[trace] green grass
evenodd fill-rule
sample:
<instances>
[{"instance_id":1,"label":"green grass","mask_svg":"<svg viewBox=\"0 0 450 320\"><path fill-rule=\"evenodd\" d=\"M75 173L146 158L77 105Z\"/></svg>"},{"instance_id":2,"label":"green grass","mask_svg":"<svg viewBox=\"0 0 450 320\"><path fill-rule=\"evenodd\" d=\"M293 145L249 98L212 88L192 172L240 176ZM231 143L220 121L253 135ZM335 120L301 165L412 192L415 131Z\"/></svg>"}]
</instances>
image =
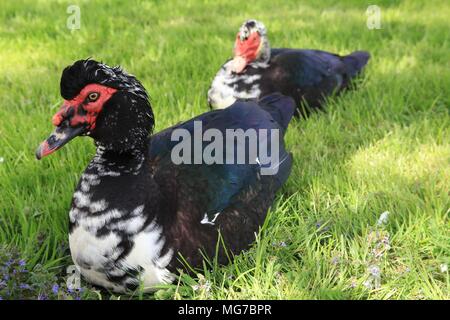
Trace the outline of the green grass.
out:
<instances>
[{"instance_id":1,"label":"green grass","mask_svg":"<svg viewBox=\"0 0 450 320\"><path fill-rule=\"evenodd\" d=\"M288 133L287 144L294 154L295 164L288 182L279 194L257 241L251 250L236 257L232 264L224 267L209 266L197 277L181 276L173 285L162 288L153 295L136 294L133 298L292 299L450 299L450 278L442 266L450 264L450 141L449 92L450 84L448 22L450 7L443 1L375 1L382 9L382 30L366 29L366 4L360 1L301 1L223 1L116 1L20 1L0 2L0 158L0 243L19 250L31 268L39 264L64 282L64 268L71 264L68 248L68 212L74 187L95 149L89 139L77 139L54 155L39 162L34 159L34 150L51 130L50 118L60 105L59 80L62 69L76 60L90 56L111 65L119 64L141 80L151 95L158 130L207 111L206 94L209 84L222 62L231 55L233 40L239 26L246 18L256 18L265 22L273 47L318 48L344 54L360 48L370 51L372 58L357 89L329 101L326 112L293 123ZM66 28L66 7L74 2L81 7L81 29L72 32ZM85 297L109 299L108 293L90 290ZM387 224L377 225L378 218L385 210L390 212ZM369 272L375 266L380 269L380 284Z\"/></svg>"}]
</instances>

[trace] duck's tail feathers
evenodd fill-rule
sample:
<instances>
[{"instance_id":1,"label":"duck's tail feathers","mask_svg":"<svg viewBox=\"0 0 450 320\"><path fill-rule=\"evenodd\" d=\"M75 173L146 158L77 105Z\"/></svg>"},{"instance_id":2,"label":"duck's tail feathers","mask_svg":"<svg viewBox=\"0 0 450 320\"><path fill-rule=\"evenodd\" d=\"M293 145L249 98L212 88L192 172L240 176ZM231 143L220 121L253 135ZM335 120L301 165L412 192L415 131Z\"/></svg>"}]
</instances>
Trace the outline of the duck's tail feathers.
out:
<instances>
[{"instance_id":1,"label":"duck's tail feathers","mask_svg":"<svg viewBox=\"0 0 450 320\"><path fill-rule=\"evenodd\" d=\"M343 61L347 67L350 75L352 77L356 76L364 67L367 63L370 58L370 53L366 51L355 51L348 55L343 57Z\"/></svg>"},{"instance_id":2,"label":"duck's tail feathers","mask_svg":"<svg viewBox=\"0 0 450 320\"><path fill-rule=\"evenodd\" d=\"M268 112L279 125L285 130L287 129L288 125L292 118L296 108L295 101L291 97L285 96L278 92L271 94L267 95L259 99L258 103L261 107L263 109Z\"/></svg>"}]
</instances>

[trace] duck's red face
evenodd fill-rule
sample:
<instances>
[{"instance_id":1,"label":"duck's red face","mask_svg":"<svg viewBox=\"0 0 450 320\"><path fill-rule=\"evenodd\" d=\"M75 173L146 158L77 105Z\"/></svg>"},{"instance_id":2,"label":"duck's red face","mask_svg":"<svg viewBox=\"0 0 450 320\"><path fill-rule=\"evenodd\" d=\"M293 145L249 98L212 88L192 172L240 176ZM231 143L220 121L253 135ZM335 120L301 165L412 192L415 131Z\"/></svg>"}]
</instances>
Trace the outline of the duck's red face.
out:
<instances>
[{"instance_id":1,"label":"duck's red face","mask_svg":"<svg viewBox=\"0 0 450 320\"><path fill-rule=\"evenodd\" d=\"M105 104L117 90L113 88L98 84L87 84L80 92L77 96L70 100L65 100L59 111L52 117L52 122L56 129L45 141L43 141L36 152L36 157L39 159L52 153L60 148L65 144L75 137L84 134L88 134L95 129L97 117L102 110Z\"/></svg>"},{"instance_id":2,"label":"duck's red face","mask_svg":"<svg viewBox=\"0 0 450 320\"><path fill-rule=\"evenodd\" d=\"M81 90L81 91L76 97L71 100L65 100L59 111L53 116L52 121L53 125L58 126L66 119L69 121L70 126L75 127L79 125L83 125L89 130L93 130L95 127L95 122L98 115L102 109L105 102L108 101L117 90L109 87L98 84L89 84Z\"/></svg>"},{"instance_id":3,"label":"duck's red face","mask_svg":"<svg viewBox=\"0 0 450 320\"><path fill-rule=\"evenodd\" d=\"M235 43L234 52L234 58L232 64L232 72L240 73L244 70L247 65L256 59L260 50L261 44L261 37L258 31L254 31L246 38L242 38L240 32L237 34Z\"/></svg>"}]
</instances>

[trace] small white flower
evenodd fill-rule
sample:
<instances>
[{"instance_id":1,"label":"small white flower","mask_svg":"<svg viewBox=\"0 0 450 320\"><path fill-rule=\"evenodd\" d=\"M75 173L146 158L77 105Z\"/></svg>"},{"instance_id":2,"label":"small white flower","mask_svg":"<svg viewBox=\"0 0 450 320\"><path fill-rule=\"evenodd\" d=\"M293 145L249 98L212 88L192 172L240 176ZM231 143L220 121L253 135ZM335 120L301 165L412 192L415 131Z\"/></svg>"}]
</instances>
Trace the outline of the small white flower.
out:
<instances>
[{"instance_id":1,"label":"small white flower","mask_svg":"<svg viewBox=\"0 0 450 320\"><path fill-rule=\"evenodd\" d=\"M207 292L209 292L210 291L212 286L211 287L211 283L210 281L206 281L204 285L203 284L203 289Z\"/></svg>"},{"instance_id":2,"label":"small white flower","mask_svg":"<svg viewBox=\"0 0 450 320\"><path fill-rule=\"evenodd\" d=\"M338 256L334 256L331 261L331 262L333 265L337 265L340 261L340 258Z\"/></svg>"},{"instance_id":3,"label":"small white flower","mask_svg":"<svg viewBox=\"0 0 450 320\"><path fill-rule=\"evenodd\" d=\"M287 247L287 244L283 241L279 241L281 242L274 242L271 244L275 247Z\"/></svg>"},{"instance_id":4,"label":"small white flower","mask_svg":"<svg viewBox=\"0 0 450 320\"><path fill-rule=\"evenodd\" d=\"M370 290L373 289L372 280L370 279L365 281L364 280L363 284L366 288Z\"/></svg>"},{"instance_id":5,"label":"small white flower","mask_svg":"<svg viewBox=\"0 0 450 320\"><path fill-rule=\"evenodd\" d=\"M380 268L376 265L371 265L369 268L369 273L374 277L380 277L381 271L380 273Z\"/></svg>"},{"instance_id":6,"label":"small white flower","mask_svg":"<svg viewBox=\"0 0 450 320\"><path fill-rule=\"evenodd\" d=\"M372 265L370 266L369 266L368 270L370 274L371 279L370 283L372 287L372 288L377 289L381 287L381 271L378 265ZM373 287L372 285L373 283Z\"/></svg>"},{"instance_id":7,"label":"small white flower","mask_svg":"<svg viewBox=\"0 0 450 320\"><path fill-rule=\"evenodd\" d=\"M5 159L2 157L0 157L0 163L3 163Z\"/></svg>"},{"instance_id":8,"label":"small white flower","mask_svg":"<svg viewBox=\"0 0 450 320\"><path fill-rule=\"evenodd\" d=\"M379 218L377 222L377 225L382 225L387 223L388 222L389 214L390 214L389 211L386 211L382 213Z\"/></svg>"},{"instance_id":9,"label":"small white flower","mask_svg":"<svg viewBox=\"0 0 450 320\"><path fill-rule=\"evenodd\" d=\"M448 272L448 265L446 264L441 264L440 267L441 272L444 273Z\"/></svg>"}]
</instances>

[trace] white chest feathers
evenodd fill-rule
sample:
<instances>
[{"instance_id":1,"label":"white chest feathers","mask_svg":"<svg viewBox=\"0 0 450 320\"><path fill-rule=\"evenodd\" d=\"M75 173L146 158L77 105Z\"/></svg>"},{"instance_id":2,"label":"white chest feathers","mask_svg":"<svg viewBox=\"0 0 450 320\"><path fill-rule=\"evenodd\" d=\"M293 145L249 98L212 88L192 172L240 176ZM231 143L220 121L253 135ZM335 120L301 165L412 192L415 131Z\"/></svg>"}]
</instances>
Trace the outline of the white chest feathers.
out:
<instances>
[{"instance_id":1,"label":"white chest feathers","mask_svg":"<svg viewBox=\"0 0 450 320\"><path fill-rule=\"evenodd\" d=\"M169 283L173 280L173 276L166 268L174 254L170 251L161 256L161 250L165 242L161 237L161 229L152 224L145 230L128 239L129 243L124 243L121 235L115 232L110 232L107 236L99 237L80 225L75 228L69 237L70 248L73 261L80 272L87 281L117 292L124 292L129 288L141 286L148 292L157 284ZM128 252L124 253L131 246Z\"/></svg>"},{"instance_id":2,"label":"white chest feathers","mask_svg":"<svg viewBox=\"0 0 450 320\"><path fill-rule=\"evenodd\" d=\"M70 221L74 226L69 236L70 249L73 261L78 269L87 281L117 292L124 292L128 289L141 286L148 291L155 285L173 281L173 275L166 269L173 256L172 249L162 255L162 250L166 240L162 235L162 227L157 225L155 221L148 223L144 212L145 206L141 205L128 212L114 208L110 208L107 200L103 199L92 201L91 187L99 182L90 175L83 175L80 189L74 195L73 207L70 212Z\"/></svg>"},{"instance_id":3,"label":"white chest feathers","mask_svg":"<svg viewBox=\"0 0 450 320\"><path fill-rule=\"evenodd\" d=\"M230 61L225 64L221 68L214 79L208 92L208 100L211 106L215 109L221 109L229 107L232 104L238 99L256 99L260 97L261 92L258 80L262 77L259 74L251 75L232 73L230 68L232 61Z\"/></svg>"}]
</instances>

